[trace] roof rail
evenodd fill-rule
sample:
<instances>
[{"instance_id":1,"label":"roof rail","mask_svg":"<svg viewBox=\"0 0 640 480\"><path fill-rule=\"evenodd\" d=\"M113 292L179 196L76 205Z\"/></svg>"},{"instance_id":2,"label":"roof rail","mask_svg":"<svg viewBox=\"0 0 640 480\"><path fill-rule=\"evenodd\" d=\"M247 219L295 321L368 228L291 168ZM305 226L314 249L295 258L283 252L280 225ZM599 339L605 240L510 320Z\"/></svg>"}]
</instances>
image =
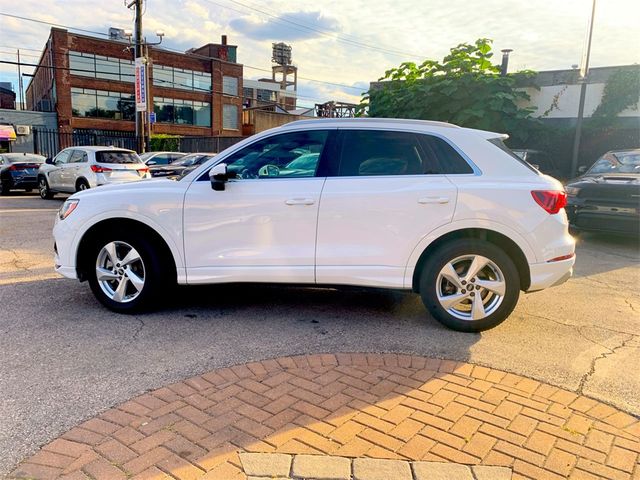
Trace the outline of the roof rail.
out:
<instances>
[{"instance_id":1,"label":"roof rail","mask_svg":"<svg viewBox=\"0 0 640 480\"><path fill-rule=\"evenodd\" d=\"M389 118L373 117L360 117L356 118L317 118L305 120L299 120L285 124L279 127L284 129L289 128L294 128L302 124L309 125L321 124L324 122L333 122L349 124L358 123L389 123L410 124L414 124L426 126L434 126L450 128L462 128L458 126L447 122L424 120Z\"/></svg>"}]
</instances>

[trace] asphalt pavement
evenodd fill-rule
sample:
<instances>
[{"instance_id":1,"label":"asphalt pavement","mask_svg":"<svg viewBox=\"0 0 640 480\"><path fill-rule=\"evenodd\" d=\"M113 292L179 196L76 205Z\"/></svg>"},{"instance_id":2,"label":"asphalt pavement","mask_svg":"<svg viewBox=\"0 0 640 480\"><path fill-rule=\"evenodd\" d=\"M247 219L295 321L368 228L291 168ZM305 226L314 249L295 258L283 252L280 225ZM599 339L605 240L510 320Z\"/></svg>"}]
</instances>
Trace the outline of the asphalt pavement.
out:
<instances>
[{"instance_id":1,"label":"asphalt pavement","mask_svg":"<svg viewBox=\"0 0 640 480\"><path fill-rule=\"evenodd\" d=\"M637 240L599 235L584 235L579 239L575 277L562 286L521 297L517 309L503 325L482 334L464 334L445 329L427 314L417 295L391 291L347 289L310 289L264 286L177 287L169 306L152 314L133 316L113 314L99 305L86 284L62 278L53 272L51 227L61 200L44 201L30 193L0 198L0 477L37 448L84 420L143 392L220 367L286 355L345 351L409 353L471 362L527 376L598 399L635 415L640 415L640 375L636 366L640 364L640 254Z\"/></svg>"}]
</instances>

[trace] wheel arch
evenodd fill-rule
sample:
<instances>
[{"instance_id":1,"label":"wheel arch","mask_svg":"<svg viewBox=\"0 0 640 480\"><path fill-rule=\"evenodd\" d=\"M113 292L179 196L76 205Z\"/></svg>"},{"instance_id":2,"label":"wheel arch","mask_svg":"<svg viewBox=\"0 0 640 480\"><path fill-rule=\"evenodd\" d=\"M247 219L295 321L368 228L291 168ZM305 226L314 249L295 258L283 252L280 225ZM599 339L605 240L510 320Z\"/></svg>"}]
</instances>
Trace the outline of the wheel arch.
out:
<instances>
[{"instance_id":1,"label":"wheel arch","mask_svg":"<svg viewBox=\"0 0 640 480\"><path fill-rule=\"evenodd\" d=\"M122 230L128 232L134 231L142 234L147 238L153 239L154 244L160 249L160 256L170 260L168 267L171 277L177 280L177 264L176 259L172 250L163 236L150 226L138 220L126 218L109 218L96 223L86 230L79 242L76 254L76 270L79 280L83 281L87 279L88 272L92 265L92 260L90 257L91 245L105 232L111 232L117 230Z\"/></svg>"},{"instance_id":2,"label":"wheel arch","mask_svg":"<svg viewBox=\"0 0 640 480\"><path fill-rule=\"evenodd\" d=\"M78 190L78 187L81 182L83 182L87 184L90 188L91 185L89 181L86 177L82 176L81 176L76 179L75 184L76 190Z\"/></svg>"},{"instance_id":3,"label":"wheel arch","mask_svg":"<svg viewBox=\"0 0 640 480\"><path fill-rule=\"evenodd\" d=\"M417 261L413 270L411 281L411 287L414 292L419 292L420 274L424 265L429 257L430 253L434 251L442 245L452 240L464 238L484 240L497 246L504 250L514 262L519 274L520 280L520 289L525 291L529 288L531 280L530 270L526 255L516 242L504 234L488 228L463 228L451 231L439 237L430 243L424 248Z\"/></svg>"}]
</instances>

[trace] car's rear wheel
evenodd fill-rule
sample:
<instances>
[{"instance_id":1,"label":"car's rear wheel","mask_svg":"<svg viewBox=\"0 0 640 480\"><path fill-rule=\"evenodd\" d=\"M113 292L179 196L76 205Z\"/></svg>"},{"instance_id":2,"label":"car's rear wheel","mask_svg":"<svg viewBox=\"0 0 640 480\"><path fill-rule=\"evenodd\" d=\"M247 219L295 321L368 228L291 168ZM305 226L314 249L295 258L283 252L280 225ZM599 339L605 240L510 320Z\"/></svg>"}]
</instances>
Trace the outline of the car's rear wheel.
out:
<instances>
[{"instance_id":1,"label":"car's rear wheel","mask_svg":"<svg viewBox=\"0 0 640 480\"><path fill-rule=\"evenodd\" d=\"M39 194L42 199L49 199L53 198L54 194L53 193L50 189L47 181L45 177L41 176L43 177L39 177L38 182L38 186Z\"/></svg>"},{"instance_id":2,"label":"car's rear wheel","mask_svg":"<svg viewBox=\"0 0 640 480\"><path fill-rule=\"evenodd\" d=\"M99 301L108 308L117 312L132 313L148 309L159 302L161 289L168 283L167 271L152 243L142 235L135 232L113 232L94 243L90 252L88 277L91 289Z\"/></svg>"},{"instance_id":3,"label":"car's rear wheel","mask_svg":"<svg viewBox=\"0 0 640 480\"><path fill-rule=\"evenodd\" d=\"M76 184L76 192L77 192L89 189L90 187L89 183L84 179L79 179Z\"/></svg>"},{"instance_id":4,"label":"car's rear wheel","mask_svg":"<svg viewBox=\"0 0 640 480\"><path fill-rule=\"evenodd\" d=\"M470 239L459 239L443 245L431 254L424 266L420 280L420 291L423 302L434 318L444 325L455 330L469 332L477 332L493 328L505 320L515 308L519 297L520 283L518 271L514 263L506 253L495 245L482 240Z\"/></svg>"}]
</instances>

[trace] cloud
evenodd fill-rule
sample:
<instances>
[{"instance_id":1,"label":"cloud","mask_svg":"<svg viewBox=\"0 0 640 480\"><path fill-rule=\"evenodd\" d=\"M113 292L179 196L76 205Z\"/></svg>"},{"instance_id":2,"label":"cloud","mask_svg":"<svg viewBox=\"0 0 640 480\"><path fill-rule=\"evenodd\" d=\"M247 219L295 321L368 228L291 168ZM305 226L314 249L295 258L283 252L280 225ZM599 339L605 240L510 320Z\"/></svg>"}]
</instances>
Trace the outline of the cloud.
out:
<instances>
[{"instance_id":1,"label":"cloud","mask_svg":"<svg viewBox=\"0 0 640 480\"><path fill-rule=\"evenodd\" d=\"M264 22L252 17L243 17L230 20L229 25L235 30L247 37L256 40L280 40L284 41L303 40L314 38L325 35L326 31L339 33L340 25L336 18L324 15L318 11L300 11L296 12L283 13L276 18L270 18Z\"/></svg>"}]
</instances>

